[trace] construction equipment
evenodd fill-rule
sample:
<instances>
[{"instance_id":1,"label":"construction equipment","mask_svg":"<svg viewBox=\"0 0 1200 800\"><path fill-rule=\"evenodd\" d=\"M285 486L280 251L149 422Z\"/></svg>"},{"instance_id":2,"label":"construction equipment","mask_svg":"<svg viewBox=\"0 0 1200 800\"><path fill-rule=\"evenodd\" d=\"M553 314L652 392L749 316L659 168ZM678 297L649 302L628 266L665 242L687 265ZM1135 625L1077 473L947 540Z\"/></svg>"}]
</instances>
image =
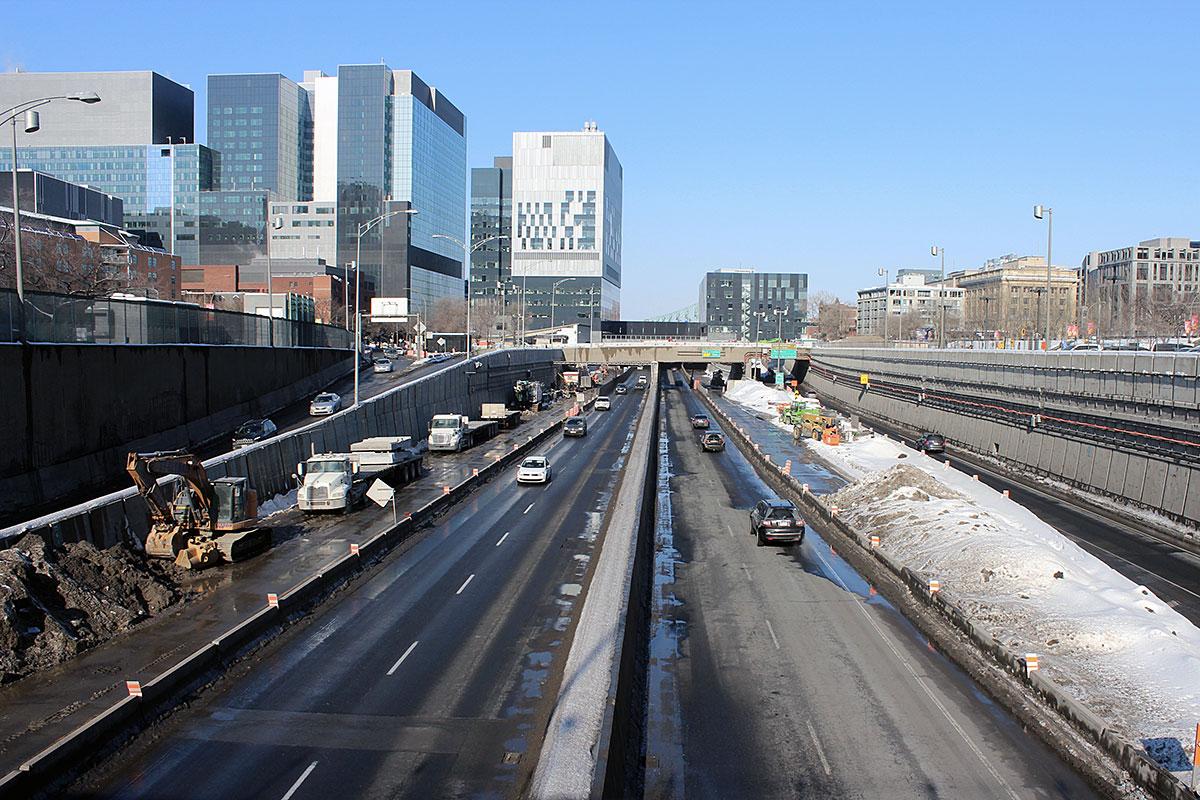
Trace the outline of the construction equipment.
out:
<instances>
[{"instance_id":1,"label":"construction equipment","mask_svg":"<svg viewBox=\"0 0 1200 800\"><path fill-rule=\"evenodd\" d=\"M225 477L210 482L201 461L195 456L182 450L147 453L128 453L127 470L150 511L151 529L145 541L145 551L149 556L173 559L178 566L188 569L204 568L221 562L241 560L267 549L271 543L271 528L257 526L258 507L257 494L245 477ZM185 484L170 502L166 501L157 484L160 476L178 476Z\"/></svg>"},{"instance_id":2,"label":"construction equipment","mask_svg":"<svg viewBox=\"0 0 1200 800\"><path fill-rule=\"evenodd\" d=\"M800 418L800 422L793 427L793 435L795 439L810 438L832 445L840 444L840 431L835 417L822 414L810 415L806 414Z\"/></svg>"},{"instance_id":3,"label":"construction equipment","mask_svg":"<svg viewBox=\"0 0 1200 800\"><path fill-rule=\"evenodd\" d=\"M538 410L543 398L544 388L541 382L523 379L517 381L514 385L514 402L513 407L520 410Z\"/></svg>"}]
</instances>

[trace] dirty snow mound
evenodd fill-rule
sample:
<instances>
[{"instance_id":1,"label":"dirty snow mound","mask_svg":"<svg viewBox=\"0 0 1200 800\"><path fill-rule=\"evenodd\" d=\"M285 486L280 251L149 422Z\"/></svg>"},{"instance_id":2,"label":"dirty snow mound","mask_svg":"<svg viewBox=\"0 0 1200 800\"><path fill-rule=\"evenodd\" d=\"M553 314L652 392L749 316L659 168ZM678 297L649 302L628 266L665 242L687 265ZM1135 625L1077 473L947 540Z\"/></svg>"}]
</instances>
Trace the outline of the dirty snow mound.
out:
<instances>
[{"instance_id":1,"label":"dirty snow mound","mask_svg":"<svg viewBox=\"0 0 1200 800\"><path fill-rule=\"evenodd\" d=\"M182 599L176 584L184 572L170 563L151 560L120 545L102 551L88 542L70 543L59 549L49 548L40 536L29 534L0 554L0 680L9 681L33 671L52 666L100 643Z\"/></svg>"},{"instance_id":2,"label":"dirty snow mound","mask_svg":"<svg viewBox=\"0 0 1200 800\"><path fill-rule=\"evenodd\" d=\"M769 417L777 417L779 413L776 407L777 403L791 403L794 398L793 394L788 391L774 388L753 380L740 380L735 382L731 382L732 388L726 391L724 396L728 399Z\"/></svg>"},{"instance_id":3,"label":"dirty snow mound","mask_svg":"<svg viewBox=\"0 0 1200 800\"><path fill-rule=\"evenodd\" d=\"M944 478L921 467L932 466L918 456L913 464L903 463L869 474L829 497L847 523L862 533L880 535L883 550L924 577L940 579L951 598L1017 652L1036 652L1049 675L1135 742L1171 738L1190 748L1190 733L1200 715L1200 693L1194 677L1200 674L1200 630L1144 587L1136 585L1018 505L953 470ZM884 445L877 441L870 449L872 456ZM859 453L860 464L871 459Z\"/></svg>"}]
</instances>

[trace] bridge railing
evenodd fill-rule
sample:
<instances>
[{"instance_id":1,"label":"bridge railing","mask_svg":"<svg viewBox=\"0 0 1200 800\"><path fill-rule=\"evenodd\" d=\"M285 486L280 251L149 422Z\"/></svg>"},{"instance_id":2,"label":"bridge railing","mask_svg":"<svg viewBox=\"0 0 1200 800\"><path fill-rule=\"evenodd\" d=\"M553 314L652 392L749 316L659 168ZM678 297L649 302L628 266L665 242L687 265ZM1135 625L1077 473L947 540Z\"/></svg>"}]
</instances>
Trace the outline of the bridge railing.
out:
<instances>
[{"instance_id":1,"label":"bridge railing","mask_svg":"<svg viewBox=\"0 0 1200 800\"><path fill-rule=\"evenodd\" d=\"M274 344L280 347L353 349L353 334L339 327L207 308L193 304L149 299L129 299L79 296L39 292L25 292L25 341L41 343L86 344L170 344L268 346L271 342L271 327L274 326ZM0 342L20 342L20 306L15 291L0 289Z\"/></svg>"}]
</instances>

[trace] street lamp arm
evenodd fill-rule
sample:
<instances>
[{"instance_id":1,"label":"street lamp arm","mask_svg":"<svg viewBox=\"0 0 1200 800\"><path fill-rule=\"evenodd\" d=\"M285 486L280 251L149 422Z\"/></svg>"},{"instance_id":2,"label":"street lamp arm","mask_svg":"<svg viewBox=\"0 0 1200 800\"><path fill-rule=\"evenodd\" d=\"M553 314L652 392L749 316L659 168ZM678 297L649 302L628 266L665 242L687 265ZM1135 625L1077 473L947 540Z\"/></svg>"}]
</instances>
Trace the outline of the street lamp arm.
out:
<instances>
[{"instance_id":1,"label":"street lamp arm","mask_svg":"<svg viewBox=\"0 0 1200 800\"><path fill-rule=\"evenodd\" d=\"M366 233L377 224L389 218L402 214L410 214L414 215L419 212L415 209L403 209L385 213L374 218L365 223L360 223L358 227L358 236L360 237Z\"/></svg>"},{"instance_id":2,"label":"street lamp arm","mask_svg":"<svg viewBox=\"0 0 1200 800\"><path fill-rule=\"evenodd\" d=\"M0 125L6 124L25 112L59 99L74 100L90 104L100 101L100 97L94 92L53 96L24 101L0 112L3 117L0 121Z\"/></svg>"}]
</instances>

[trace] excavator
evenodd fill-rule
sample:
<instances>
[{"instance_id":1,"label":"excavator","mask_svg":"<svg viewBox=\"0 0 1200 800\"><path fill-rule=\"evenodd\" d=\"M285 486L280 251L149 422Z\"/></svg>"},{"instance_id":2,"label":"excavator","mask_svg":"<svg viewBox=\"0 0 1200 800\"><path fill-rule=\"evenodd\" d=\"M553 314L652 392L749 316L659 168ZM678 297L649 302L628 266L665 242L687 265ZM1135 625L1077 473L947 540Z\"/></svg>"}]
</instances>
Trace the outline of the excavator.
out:
<instances>
[{"instance_id":1,"label":"excavator","mask_svg":"<svg viewBox=\"0 0 1200 800\"><path fill-rule=\"evenodd\" d=\"M149 556L173 559L178 566L187 569L201 569L226 561L238 561L261 552L271 546L271 528L257 526L258 507L257 494L245 477L227 477L210 481L200 460L185 450L145 453L129 452L126 469L150 510L151 529L145 542L145 551ZM157 483L160 476L178 476L185 484L171 502L166 501Z\"/></svg>"}]
</instances>

